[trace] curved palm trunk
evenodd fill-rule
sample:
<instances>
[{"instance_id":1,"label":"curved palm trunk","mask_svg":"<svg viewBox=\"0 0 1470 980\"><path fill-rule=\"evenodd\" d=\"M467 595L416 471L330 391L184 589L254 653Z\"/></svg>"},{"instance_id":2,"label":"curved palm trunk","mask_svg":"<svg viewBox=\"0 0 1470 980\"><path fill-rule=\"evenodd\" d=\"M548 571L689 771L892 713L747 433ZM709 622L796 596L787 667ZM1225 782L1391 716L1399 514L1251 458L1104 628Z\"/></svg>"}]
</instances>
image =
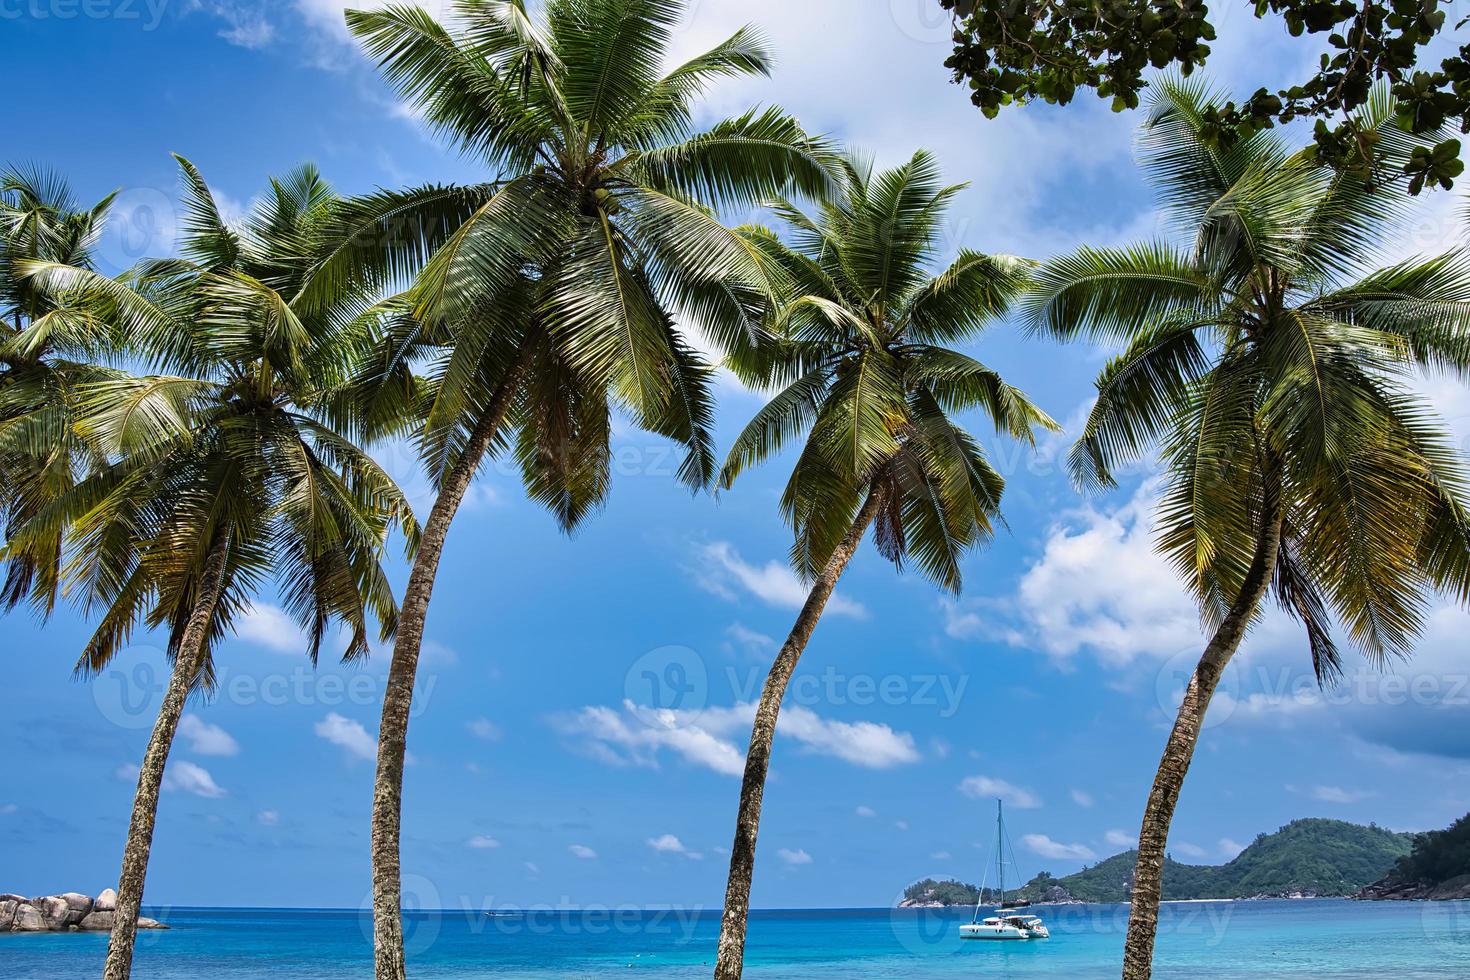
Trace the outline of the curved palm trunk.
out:
<instances>
[{"instance_id":1,"label":"curved palm trunk","mask_svg":"<svg viewBox=\"0 0 1470 980\"><path fill-rule=\"evenodd\" d=\"M126 980L130 975L139 916L156 817L159 795L170 750L187 697L204 666L209 626L221 597L228 553L228 534L222 526L206 558L204 584L179 642L170 679L141 766L118 885L112 929L103 974L104 980Z\"/></svg>"},{"instance_id":2,"label":"curved palm trunk","mask_svg":"<svg viewBox=\"0 0 1470 980\"><path fill-rule=\"evenodd\" d=\"M1156 933L1168 834L1180 792L1192 760L1209 704L1226 666L1237 651L1247 629L1271 583L1281 543L1282 527L1279 516L1269 515L1240 594L1210 640L1190 680L1168 740L1148 800L1140 832L1122 974L1123 980L1149 980Z\"/></svg>"},{"instance_id":3,"label":"curved palm trunk","mask_svg":"<svg viewBox=\"0 0 1470 980\"><path fill-rule=\"evenodd\" d=\"M882 495L875 489L869 494L852 525L817 578L766 679L756 713L742 783L737 825L733 842L714 980L739 980L742 973L752 877L763 794L780 707L793 672L840 577L882 505Z\"/></svg>"},{"instance_id":4,"label":"curved palm trunk","mask_svg":"<svg viewBox=\"0 0 1470 980\"><path fill-rule=\"evenodd\" d=\"M400 850L401 800L407 736L415 680L429 603L450 525L504 419L532 348L527 342L517 364L495 394L436 498L422 533L403 598L389 673L386 682L378 740L378 751L371 822L375 965L377 980L403 980L406 975L400 887Z\"/></svg>"}]
</instances>

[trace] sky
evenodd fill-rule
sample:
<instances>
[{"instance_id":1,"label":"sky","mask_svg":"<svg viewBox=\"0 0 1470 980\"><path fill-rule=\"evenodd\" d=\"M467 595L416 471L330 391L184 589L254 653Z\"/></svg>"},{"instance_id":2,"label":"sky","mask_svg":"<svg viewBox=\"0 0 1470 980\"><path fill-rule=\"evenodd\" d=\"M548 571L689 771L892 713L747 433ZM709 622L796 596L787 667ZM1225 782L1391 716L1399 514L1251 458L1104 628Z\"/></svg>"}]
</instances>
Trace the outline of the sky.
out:
<instances>
[{"instance_id":1,"label":"sky","mask_svg":"<svg viewBox=\"0 0 1470 980\"><path fill-rule=\"evenodd\" d=\"M409 745L402 840L406 904L425 908L629 904L719 906L753 698L804 593L783 561L790 539L775 507L790 458L776 459L715 498L679 488L672 448L632 431L619 432L608 507L570 541L521 493L507 465L491 465L454 527L434 598ZM1156 476L1143 466L1108 496L1079 496L1060 465L1071 435L1046 439L1035 450L998 440L969 418L1007 479L1006 530L966 560L964 596L947 599L916 574L899 574L866 545L847 573L798 670L783 716L766 796L753 902L758 907L883 906L920 876L983 877L996 797L1004 799L1020 877L1068 872L1129 847L1172 714L1202 641L1194 610L1171 570L1150 548ZM116 218L98 248L109 271L171 250L177 187L171 150L192 159L233 214L243 214L268 177L310 159L344 192L487 176L426 133L352 46L334 0L0 0L0 55L14 84L1 159L44 163L65 172L84 201L120 188ZM1113 114L1089 95L1068 108L1028 107L985 121L943 69L949 29L932 0L693 0L675 35L675 56L695 54L749 21L765 29L780 62L772 77L721 86L704 107L702 122L777 101L807 124L895 163L926 145L955 182L968 181L945 227L945 251L966 247L1042 258L1084 243L1133 242L1165 231L1131 154L1137 113ZM376 721L387 651L358 666L308 665L303 639L266 593L219 653L220 692L189 705L168 770L148 882L148 901L163 905L360 907L369 901L368 828ZM1385 674L1357 668L1336 691L1317 692L1302 636L1275 614L1260 624L1224 681L1179 808L1170 847L1176 860L1215 864L1298 816L1334 817L1411 831L1443 826L1470 808L1470 692L1463 655L1470 615L1435 609L1419 656ZM20 612L0 622L7 669L0 695L0 892L98 891L115 879L137 769L165 676L158 637L143 637L92 683L70 676L89 623L70 609L43 624ZM971 346L1076 433L1107 351L1040 341L1003 322ZM1313 58L1241 7L1224 10L1211 76L1238 89L1288 81ZM1383 251L1386 260L1459 241L1462 197L1438 193ZM1470 392L1449 378L1425 378L1426 394L1470 447ZM725 446L762 403L759 394L723 386L718 431ZM409 454L382 450L424 514L430 502Z\"/></svg>"}]
</instances>

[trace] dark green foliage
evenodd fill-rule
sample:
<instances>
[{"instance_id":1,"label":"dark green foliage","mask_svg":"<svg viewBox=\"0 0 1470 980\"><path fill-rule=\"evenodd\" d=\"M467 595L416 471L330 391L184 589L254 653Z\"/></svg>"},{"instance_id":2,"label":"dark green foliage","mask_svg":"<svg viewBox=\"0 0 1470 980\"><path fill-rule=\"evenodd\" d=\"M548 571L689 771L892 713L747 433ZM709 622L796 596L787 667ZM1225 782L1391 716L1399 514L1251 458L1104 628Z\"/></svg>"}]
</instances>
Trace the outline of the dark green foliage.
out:
<instances>
[{"instance_id":1,"label":"dark green foliage","mask_svg":"<svg viewBox=\"0 0 1470 980\"><path fill-rule=\"evenodd\" d=\"M1448 829L1419 834L1414 840L1412 851L1399 859L1389 876L1396 881L1429 884L1436 884L1470 873L1470 813L1454 822Z\"/></svg>"},{"instance_id":2,"label":"dark green foliage","mask_svg":"<svg viewBox=\"0 0 1470 980\"><path fill-rule=\"evenodd\" d=\"M1402 178L1415 195L1426 185L1449 188L1463 169L1459 142L1437 133L1447 122L1458 121L1463 132L1470 129L1470 43L1435 68L1418 64L1422 49L1450 24L1442 0L1398 0L1358 3L1339 0L1257 0L1251 6L1256 17L1277 13L1292 36L1326 35L1326 48L1313 74L1299 84L1274 92L1262 87L1242 103L1222 106L1207 119L1210 139L1223 150L1261 130L1299 118L1316 118L1315 148L1328 163L1357 171L1370 185ZM1117 111L1138 107L1146 70L1176 65L1185 76L1206 61L1216 34L1207 5L1196 0L1116 0L1107 4L1038 0L1019 5L1008 0L938 0L955 18L954 51L945 64L972 89L972 100L990 118L1004 105L1039 99L1058 104L1069 103L1079 88L1092 88ZM1377 80L1388 80L1405 128L1429 142L1408 163L1387 167L1369 133L1358 126L1349 114L1366 104Z\"/></svg>"}]
</instances>

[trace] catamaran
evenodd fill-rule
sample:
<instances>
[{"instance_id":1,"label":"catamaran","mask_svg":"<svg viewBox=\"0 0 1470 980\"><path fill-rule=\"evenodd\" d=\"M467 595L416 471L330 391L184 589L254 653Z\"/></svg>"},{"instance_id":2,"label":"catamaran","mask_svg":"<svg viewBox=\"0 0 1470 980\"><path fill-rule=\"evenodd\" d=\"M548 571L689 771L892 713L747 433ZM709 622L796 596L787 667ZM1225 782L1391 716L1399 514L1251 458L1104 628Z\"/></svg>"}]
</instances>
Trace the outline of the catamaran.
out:
<instances>
[{"instance_id":1,"label":"catamaran","mask_svg":"<svg viewBox=\"0 0 1470 980\"><path fill-rule=\"evenodd\" d=\"M996 865L998 874L999 902L993 914L981 920L980 911L984 904L985 890L983 883L972 922L960 926L960 938L974 940L1024 940L1049 938L1049 931L1041 919L1033 914L1014 908L1006 909L1005 892L1004 852L1005 842L1002 801L997 799L997 826Z\"/></svg>"}]
</instances>

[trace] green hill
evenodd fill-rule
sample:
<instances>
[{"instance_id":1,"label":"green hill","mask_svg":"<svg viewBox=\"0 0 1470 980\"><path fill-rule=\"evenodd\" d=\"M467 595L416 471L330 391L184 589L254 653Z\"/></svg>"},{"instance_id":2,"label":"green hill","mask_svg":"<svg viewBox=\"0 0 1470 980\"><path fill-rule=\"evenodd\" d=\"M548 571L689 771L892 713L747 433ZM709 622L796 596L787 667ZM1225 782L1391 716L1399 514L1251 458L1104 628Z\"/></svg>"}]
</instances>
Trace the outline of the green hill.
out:
<instances>
[{"instance_id":1,"label":"green hill","mask_svg":"<svg viewBox=\"0 0 1470 980\"><path fill-rule=\"evenodd\" d=\"M1341 821L1315 818L1296 820L1272 834L1262 834L1233 860L1223 865L1189 865L1166 858L1163 880L1163 898L1179 900L1215 898L1230 899L1290 895L1347 896L1384 877L1399 860L1410 854L1414 836ZM1077 873L1059 878L1043 872L1012 895L1033 902L1072 901L1103 903L1128 901L1137 852L1122 852ZM976 889L956 883L920 883L949 886L931 896L931 900L963 893L967 900L951 904L974 904Z\"/></svg>"},{"instance_id":2,"label":"green hill","mask_svg":"<svg viewBox=\"0 0 1470 980\"><path fill-rule=\"evenodd\" d=\"M1369 899L1414 899L1453 900L1470 898L1470 813L1456 821L1447 829L1420 834L1414 840L1411 853L1401 858L1383 878L1363 890L1358 897Z\"/></svg>"}]
</instances>

